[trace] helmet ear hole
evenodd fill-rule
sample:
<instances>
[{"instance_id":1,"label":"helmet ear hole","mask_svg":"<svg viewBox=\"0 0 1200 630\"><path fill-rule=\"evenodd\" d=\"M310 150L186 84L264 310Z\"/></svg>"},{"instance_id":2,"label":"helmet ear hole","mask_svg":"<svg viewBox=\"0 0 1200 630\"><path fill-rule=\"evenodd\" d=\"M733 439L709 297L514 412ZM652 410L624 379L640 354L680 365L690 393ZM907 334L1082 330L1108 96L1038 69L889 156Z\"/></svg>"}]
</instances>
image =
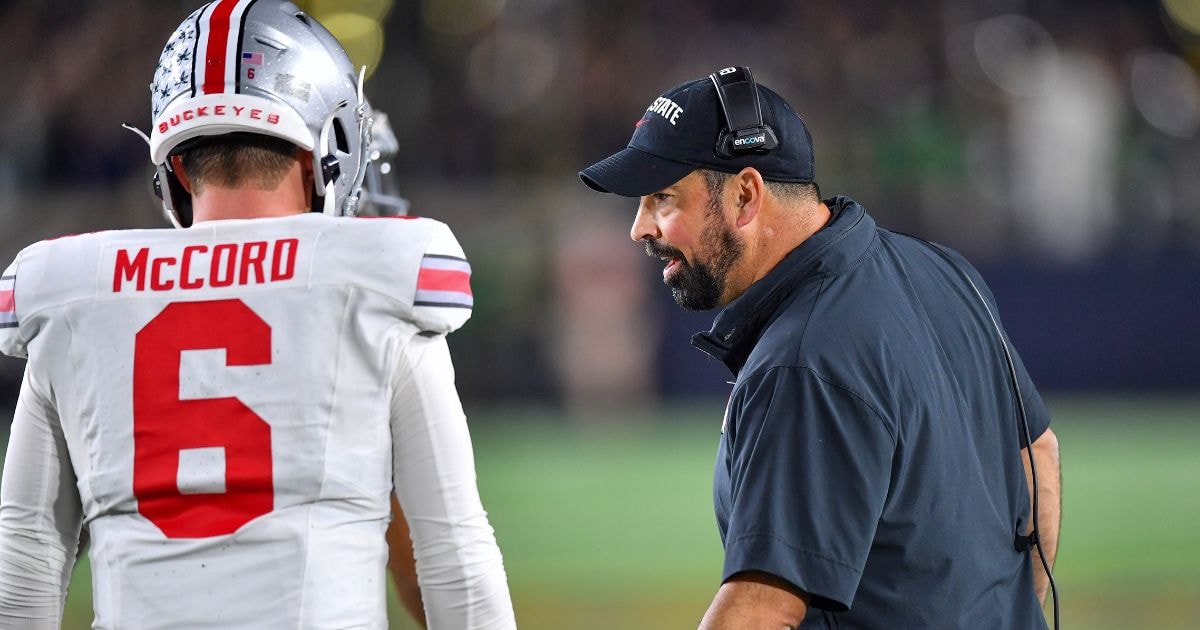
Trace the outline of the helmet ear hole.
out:
<instances>
[{"instance_id":1,"label":"helmet ear hole","mask_svg":"<svg viewBox=\"0 0 1200 630\"><path fill-rule=\"evenodd\" d=\"M333 129L337 151L344 154L349 152L349 141L342 122L338 117L333 120Z\"/></svg>"}]
</instances>

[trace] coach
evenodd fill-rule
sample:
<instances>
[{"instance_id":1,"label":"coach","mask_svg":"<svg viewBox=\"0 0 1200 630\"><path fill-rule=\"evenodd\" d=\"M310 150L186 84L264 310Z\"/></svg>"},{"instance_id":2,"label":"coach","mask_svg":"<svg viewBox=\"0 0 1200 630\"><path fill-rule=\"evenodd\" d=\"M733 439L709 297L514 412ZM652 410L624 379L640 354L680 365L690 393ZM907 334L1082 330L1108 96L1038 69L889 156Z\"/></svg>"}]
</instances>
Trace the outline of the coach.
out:
<instances>
[{"instance_id":1,"label":"coach","mask_svg":"<svg viewBox=\"0 0 1200 630\"><path fill-rule=\"evenodd\" d=\"M723 423L714 479L715 512L725 551L722 585L701 624L701 628L1043 628L1048 579L1058 539L1060 495L1058 448L1047 409L999 323L996 305L982 278L958 253L916 238L880 229L862 206L846 196L822 200L815 182L812 140L802 120L778 94L754 83L748 68L730 68L675 87L651 103L625 149L579 173L588 187L640 199L631 237L666 262L662 277L681 307L698 311L722 307L710 331L694 336L693 345L724 363L736 377Z\"/></svg>"}]
</instances>

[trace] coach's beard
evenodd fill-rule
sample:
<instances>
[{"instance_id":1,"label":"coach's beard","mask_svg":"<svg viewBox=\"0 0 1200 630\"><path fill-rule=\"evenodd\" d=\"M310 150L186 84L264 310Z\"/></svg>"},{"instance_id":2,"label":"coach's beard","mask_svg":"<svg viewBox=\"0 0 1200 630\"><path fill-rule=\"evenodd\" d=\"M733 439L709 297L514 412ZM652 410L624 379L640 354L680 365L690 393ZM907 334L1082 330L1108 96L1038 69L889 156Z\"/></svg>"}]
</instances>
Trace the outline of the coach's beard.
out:
<instances>
[{"instance_id":1,"label":"coach's beard","mask_svg":"<svg viewBox=\"0 0 1200 630\"><path fill-rule=\"evenodd\" d=\"M687 261L680 250L654 241L645 241L646 253L653 257L678 259L677 268L663 282L671 289L673 298L682 309L693 311L710 310L720 305L729 273L743 253L744 244L731 229L718 220L711 220L702 232L700 242L708 261Z\"/></svg>"}]
</instances>

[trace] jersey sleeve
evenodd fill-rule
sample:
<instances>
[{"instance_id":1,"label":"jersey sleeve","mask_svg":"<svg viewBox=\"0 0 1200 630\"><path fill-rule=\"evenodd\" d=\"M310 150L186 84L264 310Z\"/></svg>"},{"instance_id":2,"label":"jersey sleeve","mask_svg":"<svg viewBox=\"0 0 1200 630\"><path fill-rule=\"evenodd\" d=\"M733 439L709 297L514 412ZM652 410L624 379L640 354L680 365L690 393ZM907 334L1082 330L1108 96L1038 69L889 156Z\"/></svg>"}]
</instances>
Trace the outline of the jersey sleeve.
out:
<instances>
[{"instance_id":1,"label":"jersey sleeve","mask_svg":"<svg viewBox=\"0 0 1200 630\"><path fill-rule=\"evenodd\" d=\"M804 367L779 367L747 379L733 395L724 443L729 476L729 522L725 537L724 581L743 571L760 571L782 578L812 596L812 607L844 611L850 607L858 587L888 491L895 442L882 417L850 390L836 386Z\"/></svg>"},{"instance_id":2,"label":"jersey sleeve","mask_svg":"<svg viewBox=\"0 0 1200 630\"><path fill-rule=\"evenodd\" d=\"M473 295L470 282L471 267L462 248L447 225L428 219L420 219L429 229L430 237L420 260L412 301L413 309L413 322L423 331L438 333L448 333L458 329L470 318L473 305Z\"/></svg>"},{"instance_id":3,"label":"jersey sleeve","mask_svg":"<svg viewBox=\"0 0 1200 630\"><path fill-rule=\"evenodd\" d=\"M393 486L410 528L418 578L429 629L503 630L516 627L502 556L478 494L472 446L466 420L454 384L453 366L444 336L415 334L400 345L392 382Z\"/></svg>"},{"instance_id":4,"label":"jersey sleeve","mask_svg":"<svg viewBox=\"0 0 1200 630\"><path fill-rule=\"evenodd\" d=\"M21 358L26 358L26 343L20 333L16 299L16 291L19 255L0 275L0 352L10 356Z\"/></svg>"},{"instance_id":5,"label":"jersey sleeve","mask_svg":"<svg viewBox=\"0 0 1200 630\"><path fill-rule=\"evenodd\" d=\"M11 430L0 489L0 627L27 628L31 630L58 628L68 585L74 564L82 518L82 508L62 429L53 405L34 383L31 370L27 368Z\"/></svg>"}]
</instances>

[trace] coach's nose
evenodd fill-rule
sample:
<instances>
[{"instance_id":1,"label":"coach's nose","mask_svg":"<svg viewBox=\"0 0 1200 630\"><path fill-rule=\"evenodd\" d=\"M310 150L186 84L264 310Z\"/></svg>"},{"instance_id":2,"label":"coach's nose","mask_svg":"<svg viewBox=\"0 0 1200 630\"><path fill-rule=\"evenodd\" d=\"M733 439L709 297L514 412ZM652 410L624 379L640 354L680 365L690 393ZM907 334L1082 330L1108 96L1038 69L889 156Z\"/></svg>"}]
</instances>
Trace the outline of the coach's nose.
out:
<instances>
[{"instance_id":1,"label":"coach's nose","mask_svg":"<svg viewBox=\"0 0 1200 630\"><path fill-rule=\"evenodd\" d=\"M662 236L655 219L653 209L649 207L647 201L650 197L642 197L630 233L631 239L637 242L645 240L657 240Z\"/></svg>"}]
</instances>

